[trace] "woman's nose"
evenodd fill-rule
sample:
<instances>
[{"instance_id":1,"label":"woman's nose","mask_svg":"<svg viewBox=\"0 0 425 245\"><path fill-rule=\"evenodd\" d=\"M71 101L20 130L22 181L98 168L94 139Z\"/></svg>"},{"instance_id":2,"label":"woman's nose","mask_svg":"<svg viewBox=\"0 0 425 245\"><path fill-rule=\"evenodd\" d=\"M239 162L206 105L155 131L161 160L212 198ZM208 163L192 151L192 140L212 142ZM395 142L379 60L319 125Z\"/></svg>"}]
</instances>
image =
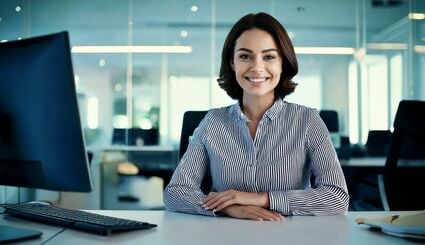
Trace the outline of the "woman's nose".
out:
<instances>
[{"instance_id":1,"label":"woman's nose","mask_svg":"<svg viewBox=\"0 0 425 245\"><path fill-rule=\"evenodd\" d=\"M260 70L264 69L264 65L263 60L259 58L255 58L251 63L251 69L254 70Z\"/></svg>"}]
</instances>

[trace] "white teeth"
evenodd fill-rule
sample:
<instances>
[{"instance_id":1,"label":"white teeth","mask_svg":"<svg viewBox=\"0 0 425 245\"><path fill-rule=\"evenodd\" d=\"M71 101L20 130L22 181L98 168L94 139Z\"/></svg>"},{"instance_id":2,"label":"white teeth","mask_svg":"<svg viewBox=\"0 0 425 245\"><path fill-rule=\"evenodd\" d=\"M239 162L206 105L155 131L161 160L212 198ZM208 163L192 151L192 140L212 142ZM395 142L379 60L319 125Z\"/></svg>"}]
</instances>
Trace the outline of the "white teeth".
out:
<instances>
[{"instance_id":1,"label":"white teeth","mask_svg":"<svg viewBox=\"0 0 425 245\"><path fill-rule=\"evenodd\" d=\"M249 81L255 83L259 83L264 82L268 79L264 77L265 78L248 78Z\"/></svg>"}]
</instances>

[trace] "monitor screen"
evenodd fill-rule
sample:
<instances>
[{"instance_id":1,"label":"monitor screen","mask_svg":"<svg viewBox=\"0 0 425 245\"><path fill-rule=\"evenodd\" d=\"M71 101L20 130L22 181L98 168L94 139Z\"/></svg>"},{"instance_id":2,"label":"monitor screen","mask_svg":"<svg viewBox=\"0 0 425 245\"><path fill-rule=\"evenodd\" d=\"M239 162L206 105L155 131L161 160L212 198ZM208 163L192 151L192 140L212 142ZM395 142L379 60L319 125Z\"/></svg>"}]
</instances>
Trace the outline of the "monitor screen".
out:
<instances>
[{"instance_id":1,"label":"monitor screen","mask_svg":"<svg viewBox=\"0 0 425 245\"><path fill-rule=\"evenodd\" d=\"M71 59L69 41L67 31L55 34L8 42L0 43L0 185L7 185L60 191L87 192L91 191L92 184L82 131L79 113Z\"/></svg>"}]
</instances>

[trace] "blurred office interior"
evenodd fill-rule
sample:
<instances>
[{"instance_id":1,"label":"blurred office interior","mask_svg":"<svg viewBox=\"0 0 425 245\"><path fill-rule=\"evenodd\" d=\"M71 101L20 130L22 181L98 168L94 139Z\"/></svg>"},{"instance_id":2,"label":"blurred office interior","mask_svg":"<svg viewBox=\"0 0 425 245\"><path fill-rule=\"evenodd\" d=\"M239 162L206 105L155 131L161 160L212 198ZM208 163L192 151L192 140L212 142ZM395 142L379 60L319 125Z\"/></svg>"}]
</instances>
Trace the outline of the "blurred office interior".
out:
<instances>
[{"instance_id":1,"label":"blurred office interior","mask_svg":"<svg viewBox=\"0 0 425 245\"><path fill-rule=\"evenodd\" d=\"M177 164L183 113L189 110L205 110L235 103L217 85L222 45L231 26L243 15L253 12L266 12L272 14L284 25L294 44L299 63L299 74L293 79L299 84L294 94L288 96L286 100L322 110L336 112L338 128L332 138L342 158L367 155L366 142L371 131L391 131L398 104L402 99L425 100L425 0L263 0L177 0L93 0L89 1L75 0L0 0L0 41L4 42L63 31L69 32L80 113L88 151L94 154L92 164L95 180L94 193L78 196L88 201L73 201L76 197L70 194L46 193L38 194L31 190L17 190L13 187L0 187L0 203L21 199L60 198L69 201L65 206L81 208L128 209L160 209L162 205L162 190L165 177ZM343 149L342 145L349 145L350 149Z\"/></svg>"}]
</instances>

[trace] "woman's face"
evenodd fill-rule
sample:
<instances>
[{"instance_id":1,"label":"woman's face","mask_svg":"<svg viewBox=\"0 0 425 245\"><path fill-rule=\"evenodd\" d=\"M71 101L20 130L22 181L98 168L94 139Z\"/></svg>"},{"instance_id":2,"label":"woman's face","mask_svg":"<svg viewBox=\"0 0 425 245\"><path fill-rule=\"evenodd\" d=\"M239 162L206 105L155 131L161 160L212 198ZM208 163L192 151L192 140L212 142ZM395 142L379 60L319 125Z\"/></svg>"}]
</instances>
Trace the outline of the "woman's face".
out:
<instances>
[{"instance_id":1,"label":"woman's face","mask_svg":"<svg viewBox=\"0 0 425 245\"><path fill-rule=\"evenodd\" d=\"M238 84L243 88L244 98L253 97L266 97L274 100L274 89L279 82L282 69L282 60L279 54L278 48L272 36L268 33L259 29L252 29L244 32L241 35L236 41L234 55L232 62L232 68L235 72L236 77Z\"/></svg>"}]
</instances>

